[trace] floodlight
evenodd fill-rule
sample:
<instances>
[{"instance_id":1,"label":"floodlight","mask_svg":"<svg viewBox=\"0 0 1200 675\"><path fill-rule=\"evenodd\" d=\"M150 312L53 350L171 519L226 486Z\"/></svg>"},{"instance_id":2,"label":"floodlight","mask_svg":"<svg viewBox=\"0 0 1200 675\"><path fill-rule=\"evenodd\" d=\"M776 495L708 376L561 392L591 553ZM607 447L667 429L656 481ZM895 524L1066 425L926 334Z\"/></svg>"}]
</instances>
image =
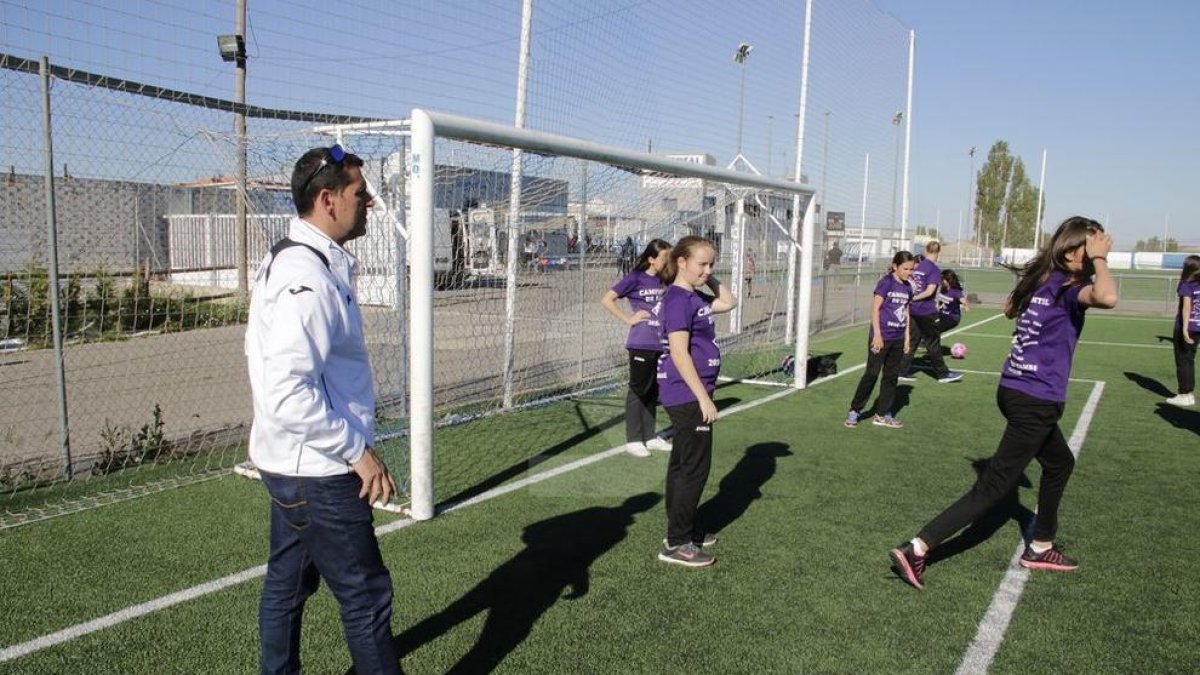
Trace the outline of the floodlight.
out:
<instances>
[{"instance_id":1,"label":"floodlight","mask_svg":"<svg viewBox=\"0 0 1200 675\"><path fill-rule=\"evenodd\" d=\"M242 35L232 34L230 35L221 35L217 36L218 49L221 56L224 61L240 61L244 60L246 56L245 43Z\"/></svg>"}]
</instances>

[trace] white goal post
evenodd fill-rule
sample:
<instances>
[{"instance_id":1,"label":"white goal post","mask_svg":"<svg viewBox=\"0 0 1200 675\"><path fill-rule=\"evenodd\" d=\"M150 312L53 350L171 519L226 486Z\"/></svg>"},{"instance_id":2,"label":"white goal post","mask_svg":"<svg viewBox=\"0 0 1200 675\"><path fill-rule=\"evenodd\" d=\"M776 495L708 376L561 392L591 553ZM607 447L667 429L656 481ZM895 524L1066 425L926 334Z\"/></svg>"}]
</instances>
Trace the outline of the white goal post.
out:
<instances>
[{"instance_id":1,"label":"white goal post","mask_svg":"<svg viewBox=\"0 0 1200 675\"><path fill-rule=\"evenodd\" d=\"M523 129L447 114L414 109L411 116L410 200L412 217L409 224L410 310L408 319L409 371L410 513L414 519L425 520L434 516L433 474L434 394L434 322L433 301L435 284L434 233L436 176L435 139L445 139L526 152L545 154L601 163L633 171L701 179L742 187L793 195L788 256L789 278L795 278L797 252L812 251L815 220L811 187L796 182L608 146L575 138ZM799 294L790 286L786 289L788 322L797 326L794 355L795 363L793 387L805 387L813 269L813 254L800 255ZM800 198L809 197L804 216L804 228L800 227ZM511 375L512 359L505 355L506 381ZM519 228L519 223L508 223L510 228Z\"/></svg>"}]
</instances>

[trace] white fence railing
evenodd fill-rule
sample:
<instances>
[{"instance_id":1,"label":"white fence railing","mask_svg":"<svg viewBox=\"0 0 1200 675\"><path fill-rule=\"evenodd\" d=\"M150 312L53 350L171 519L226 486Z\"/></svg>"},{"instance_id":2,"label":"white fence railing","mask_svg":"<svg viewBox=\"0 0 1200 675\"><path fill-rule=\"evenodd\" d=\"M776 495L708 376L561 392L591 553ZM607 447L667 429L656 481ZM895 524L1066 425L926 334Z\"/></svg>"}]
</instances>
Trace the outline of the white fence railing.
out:
<instances>
[{"instance_id":1,"label":"white fence railing","mask_svg":"<svg viewBox=\"0 0 1200 675\"><path fill-rule=\"evenodd\" d=\"M232 214L202 214L198 215L168 215L169 269L172 282L181 284L236 289L236 216ZM362 304L394 306L396 301L395 284L397 264L397 234L391 220L380 214L369 214L368 233L347 247L360 260L359 299ZM273 244L287 234L291 216L284 214L254 214L247 217L248 245L247 257L252 281L254 272Z\"/></svg>"}]
</instances>

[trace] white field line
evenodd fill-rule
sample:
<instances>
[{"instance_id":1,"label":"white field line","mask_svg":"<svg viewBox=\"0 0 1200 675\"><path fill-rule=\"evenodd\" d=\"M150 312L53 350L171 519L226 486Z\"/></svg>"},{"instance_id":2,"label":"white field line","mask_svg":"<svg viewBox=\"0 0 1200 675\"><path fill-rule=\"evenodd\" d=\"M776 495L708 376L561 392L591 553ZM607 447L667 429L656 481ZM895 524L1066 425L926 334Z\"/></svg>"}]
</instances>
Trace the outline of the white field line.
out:
<instances>
[{"instance_id":1,"label":"white field line","mask_svg":"<svg viewBox=\"0 0 1200 675\"><path fill-rule=\"evenodd\" d=\"M1090 345L1110 347L1131 348L1168 349L1173 349L1173 345L1160 345L1156 344L1152 345L1132 343L1108 342L1102 341L1079 340L1076 344L1085 345ZM1009 340L1011 342L1012 336L979 333L966 333L965 335L972 337Z\"/></svg>"},{"instance_id":2,"label":"white field line","mask_svg":"<svg viewBox=\"0 0 1200 675\"><path fill-rule=\"evenodd\" d=\"M85 622L21 643L0 649L0 663L7 662L146 615L191 600L264 576L267 566L261 565L243 570L219 579L192 587ZM624 444L487 491L470 499L443 507L442 514L470 506L624 453ZM721 412L721 417L726 417L801 391L789 388L755 400L733 406ZM376 535L380 536L405 528L417 522L410 519L402 519L376 527ZM829 377L814 381L813 387L862 368L866 364L859 364ZM946 333L950 334L988 322L1001 315L997 315Z\"/></svg>"},{"instance_id":3,"label":"white field line","mask_svg":"<svg viewBox=\"0 0 1200 675\"><path fill-rule=\"evenodd\" d=\"M1029 576L1029 571L1019 565L1019 559L1026 545L1023 541L1018 544L1004 577L979 625L975 636L956 671L956 675L970 675L983 674L987 672L1000 646ZM1105 386L1105 381L1096 381L1070 438L1068 444L1074 456L1078 457Z\"/></svg>"},{"instance_id":4,"label":"white field line","mask_svg":"<svg viewBox=\"0 0 1200 675\"><path fill-rule=\"evenodd\" d=\"M970 374L993 376L999 377L1003 374L998 371L970 370L969 369L956 369L955 372ZM1095 384L1103 381L1092 379L1072 377L1068 378L1070 382L1074 382ZM922 367L918 369L929 370L927 368Z\"/></svg>"},{"instance_id":5,"label":"white field line","mask_svg":"<svg viewBox=\"0 0 1200 675\"><path fill-rule=\"evenodd\" d=\"M725 383L732 383L760 385L769 387L782 388L782 387L791 388L791 384L783 381L777 381L748 378L736 378L732 377L718 376L717 381Z\"/></svg>"},{"instance_id":6,"label":"white field line","mask_svg":"<svg viewBox=\"0 0 1200 675\"><path fill-rule=\"evenodd\" d=\"M1173 318L1160 318L1144 317L1128 316L1116 314L1094 313L1089 313L1087 318L1090 320L1094 318L1100 319L1115 320L1143 322L1173 322Z\"/></svg>"}]
</instances>

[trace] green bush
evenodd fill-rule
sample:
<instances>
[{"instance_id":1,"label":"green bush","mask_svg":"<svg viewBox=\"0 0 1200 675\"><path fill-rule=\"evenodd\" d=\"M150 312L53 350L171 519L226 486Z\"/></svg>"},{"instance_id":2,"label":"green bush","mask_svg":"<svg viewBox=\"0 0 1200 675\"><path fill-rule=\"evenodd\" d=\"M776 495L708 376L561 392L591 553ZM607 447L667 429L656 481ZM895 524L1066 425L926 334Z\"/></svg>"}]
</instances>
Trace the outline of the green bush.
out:
<instances>
[{"instance_id":1,"label":"green bush","mask_svg":"<svg viewBox=\"0 0 1200 675\"><path fill-rule=\"evenodd\" d=\"M105 419L105 426L101 433L101 449L92 466L92 474L102 475L157 461L169 448L164 435L164 424L160 405L155 404L152 421L143 425L135 432L127 425L113 425L110 420Z\"/></svg>"},{"instance_id":2,"label":"green bush","mask_svg":"<svg viewBox=\"0 0 1200 675\"><path fill-rule=\"evenodd\" d=\"M71 273L59 288L64 334L88 340L105 340L120 339L131 333L153 330L172 332L245 323L248 306L246 301L234 298L198 299L184 295L177 297L152 294L149 280L141 276L124 281L102 266L87 274ZM20 273L7 275L0 284L0 299L7 310L6 324L0 326L0 337L23 337L31 348L48 347L53 343L52 319L48 273L35 260ZM85 291L85 281L92 279L92 285Z\"/></svg>"}]
</instances>

